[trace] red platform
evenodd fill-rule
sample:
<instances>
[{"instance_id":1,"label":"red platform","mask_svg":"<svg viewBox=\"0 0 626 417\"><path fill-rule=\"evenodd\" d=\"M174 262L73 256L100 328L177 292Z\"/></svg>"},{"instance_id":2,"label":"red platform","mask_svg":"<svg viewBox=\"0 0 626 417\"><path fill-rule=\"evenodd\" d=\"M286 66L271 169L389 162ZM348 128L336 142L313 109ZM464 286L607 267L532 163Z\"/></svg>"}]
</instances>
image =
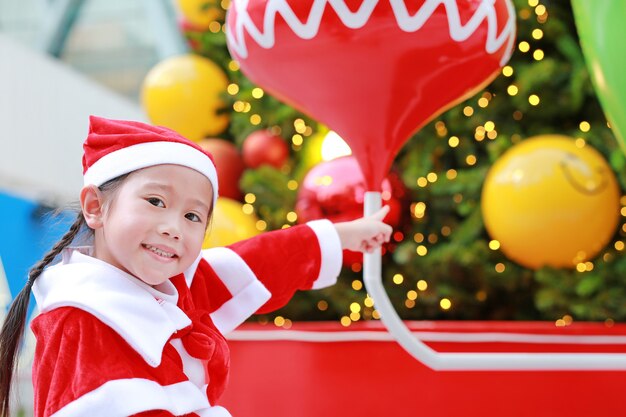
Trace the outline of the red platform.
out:
<instances>
[{"instance_id":1,"label":"red platform","mask_svg":"<svg viewBox=\"0 0 626 417\"><path fill-rule=\"evenodd\" d=\"M272 325L245 324L228 336L232 355L230 382L222 401L234 416L256 417L371 416L483 417L626 416L626 370L542 371L434 371L421 364L402 349L378 322L356 323L346 329L339 323L297 323L289 330L280 330ZM566 327L557 327L552 323L522 322L412 322L407 325L423 341L438 352L497 352L606 353L608 357L616 353L626 353L626 323L608 327L602 324L576 323Z\"/></svg>"}]
</instances>

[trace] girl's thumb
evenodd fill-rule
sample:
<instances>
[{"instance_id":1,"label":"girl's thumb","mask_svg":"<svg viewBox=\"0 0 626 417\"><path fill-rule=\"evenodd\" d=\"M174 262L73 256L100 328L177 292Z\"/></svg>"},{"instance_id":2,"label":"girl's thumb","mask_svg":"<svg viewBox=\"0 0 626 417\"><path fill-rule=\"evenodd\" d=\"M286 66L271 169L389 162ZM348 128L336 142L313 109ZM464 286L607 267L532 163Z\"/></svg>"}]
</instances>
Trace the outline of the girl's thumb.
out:
<instances>
[{"instance_id":1,"label":"girl's thumb","mask_svg":"<svg viewBox=\"0 0 626 417\"><path fill-rule=\"evenodd\" d=\"M385 205L379 210L375 213L368 217L375 220L382 221L384 218L388 213L390 209L389 205Z\"/></svg>"}]
</instances>

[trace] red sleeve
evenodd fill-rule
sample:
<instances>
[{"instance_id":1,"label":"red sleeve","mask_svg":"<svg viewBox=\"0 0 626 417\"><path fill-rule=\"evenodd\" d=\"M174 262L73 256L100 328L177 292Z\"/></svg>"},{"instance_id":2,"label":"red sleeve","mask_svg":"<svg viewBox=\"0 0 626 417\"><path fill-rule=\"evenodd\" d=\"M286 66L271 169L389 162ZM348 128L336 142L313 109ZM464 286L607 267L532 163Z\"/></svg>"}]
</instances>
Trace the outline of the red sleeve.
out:
<instances>
[{"instance_id":1,"label":"red sleeve","mask_svg":"<svg viewBox=\"0 0 626 417\"><path fill-rule=\"evenodd\" d=\"M224 248L214 248L203 251L203 256L190 278L186 277L195 306L210 312L215 326L223 333L229 333L254 313L265 313L282 307L289 301L297 290L317 289L334 284L341 269L341 243L334 227L329 221L316 221L286 229L264 233Z\"/></svg>"},{"instance_id":2,"label":"red sleeve","mask_svg":"<svg viewBox=\"0 0 626 417\"><path fill-rule=\"evenodd\" d=\"M321 264L321 258L320 243L312 229L305 224L285 229L264 233L253 238L238 242L228 247L241 257L271 294L271 299L259 309L257 313L264 313L275 310L287 304L297 290L307 290L312 288L313 284L319 277Z\"/></svg>"}]
</instances>

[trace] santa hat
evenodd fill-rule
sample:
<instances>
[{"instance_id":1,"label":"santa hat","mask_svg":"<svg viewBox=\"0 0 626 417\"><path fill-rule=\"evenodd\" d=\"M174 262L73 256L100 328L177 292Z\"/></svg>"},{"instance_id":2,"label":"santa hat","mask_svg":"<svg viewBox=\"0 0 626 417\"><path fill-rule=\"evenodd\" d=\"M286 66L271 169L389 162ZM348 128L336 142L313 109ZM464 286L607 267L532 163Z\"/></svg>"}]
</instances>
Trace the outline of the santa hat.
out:
<instances>
[{"instance_id":1,"label":"santa hat","mask_svg":"<svg viewBox=\"0 0 626 417\"><path fill-rule=\"evenodd\" d=\"M216 168L211 155L196 144L170 129L134 121L113 120L94 116L90 116L90 127L88 136L84 143L83 167L84 185L94 185L99 186L112 179L139 169L162 164L174 164L191 168L206 176L212 184L213 190L213 203L215 204L218 193L218 185Z\"/></svg>"}]
</instances>

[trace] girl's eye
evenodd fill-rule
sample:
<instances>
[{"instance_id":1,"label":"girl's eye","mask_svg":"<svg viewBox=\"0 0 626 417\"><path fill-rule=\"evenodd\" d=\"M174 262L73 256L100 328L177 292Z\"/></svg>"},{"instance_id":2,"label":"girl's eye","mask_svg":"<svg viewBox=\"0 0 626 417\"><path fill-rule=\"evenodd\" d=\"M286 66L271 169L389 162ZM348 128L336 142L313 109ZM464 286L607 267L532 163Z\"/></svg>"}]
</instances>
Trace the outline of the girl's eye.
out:
<instances>
[{"instance_id":1,"label":"girl's eye","mask_svg":"<svg viewBox=\"0 0 626 417\"><path fill-rule=\"evenodd\" d=\"M202 221L200 217L197 214L193 213L187 213L184 217L193 222L200 222Z\"/></svg>"},{"instance_id":2,"label":"girl's eye","mask_svg":"<svg viewBox=\"0 0 626 417\"><path fill-rule=\"evenodd\" d=\"M147 201L151 204L157 207L165 207L164 203L161 199L154 197L150 198L148 198Z\"/></svg>"}]
</instances>

